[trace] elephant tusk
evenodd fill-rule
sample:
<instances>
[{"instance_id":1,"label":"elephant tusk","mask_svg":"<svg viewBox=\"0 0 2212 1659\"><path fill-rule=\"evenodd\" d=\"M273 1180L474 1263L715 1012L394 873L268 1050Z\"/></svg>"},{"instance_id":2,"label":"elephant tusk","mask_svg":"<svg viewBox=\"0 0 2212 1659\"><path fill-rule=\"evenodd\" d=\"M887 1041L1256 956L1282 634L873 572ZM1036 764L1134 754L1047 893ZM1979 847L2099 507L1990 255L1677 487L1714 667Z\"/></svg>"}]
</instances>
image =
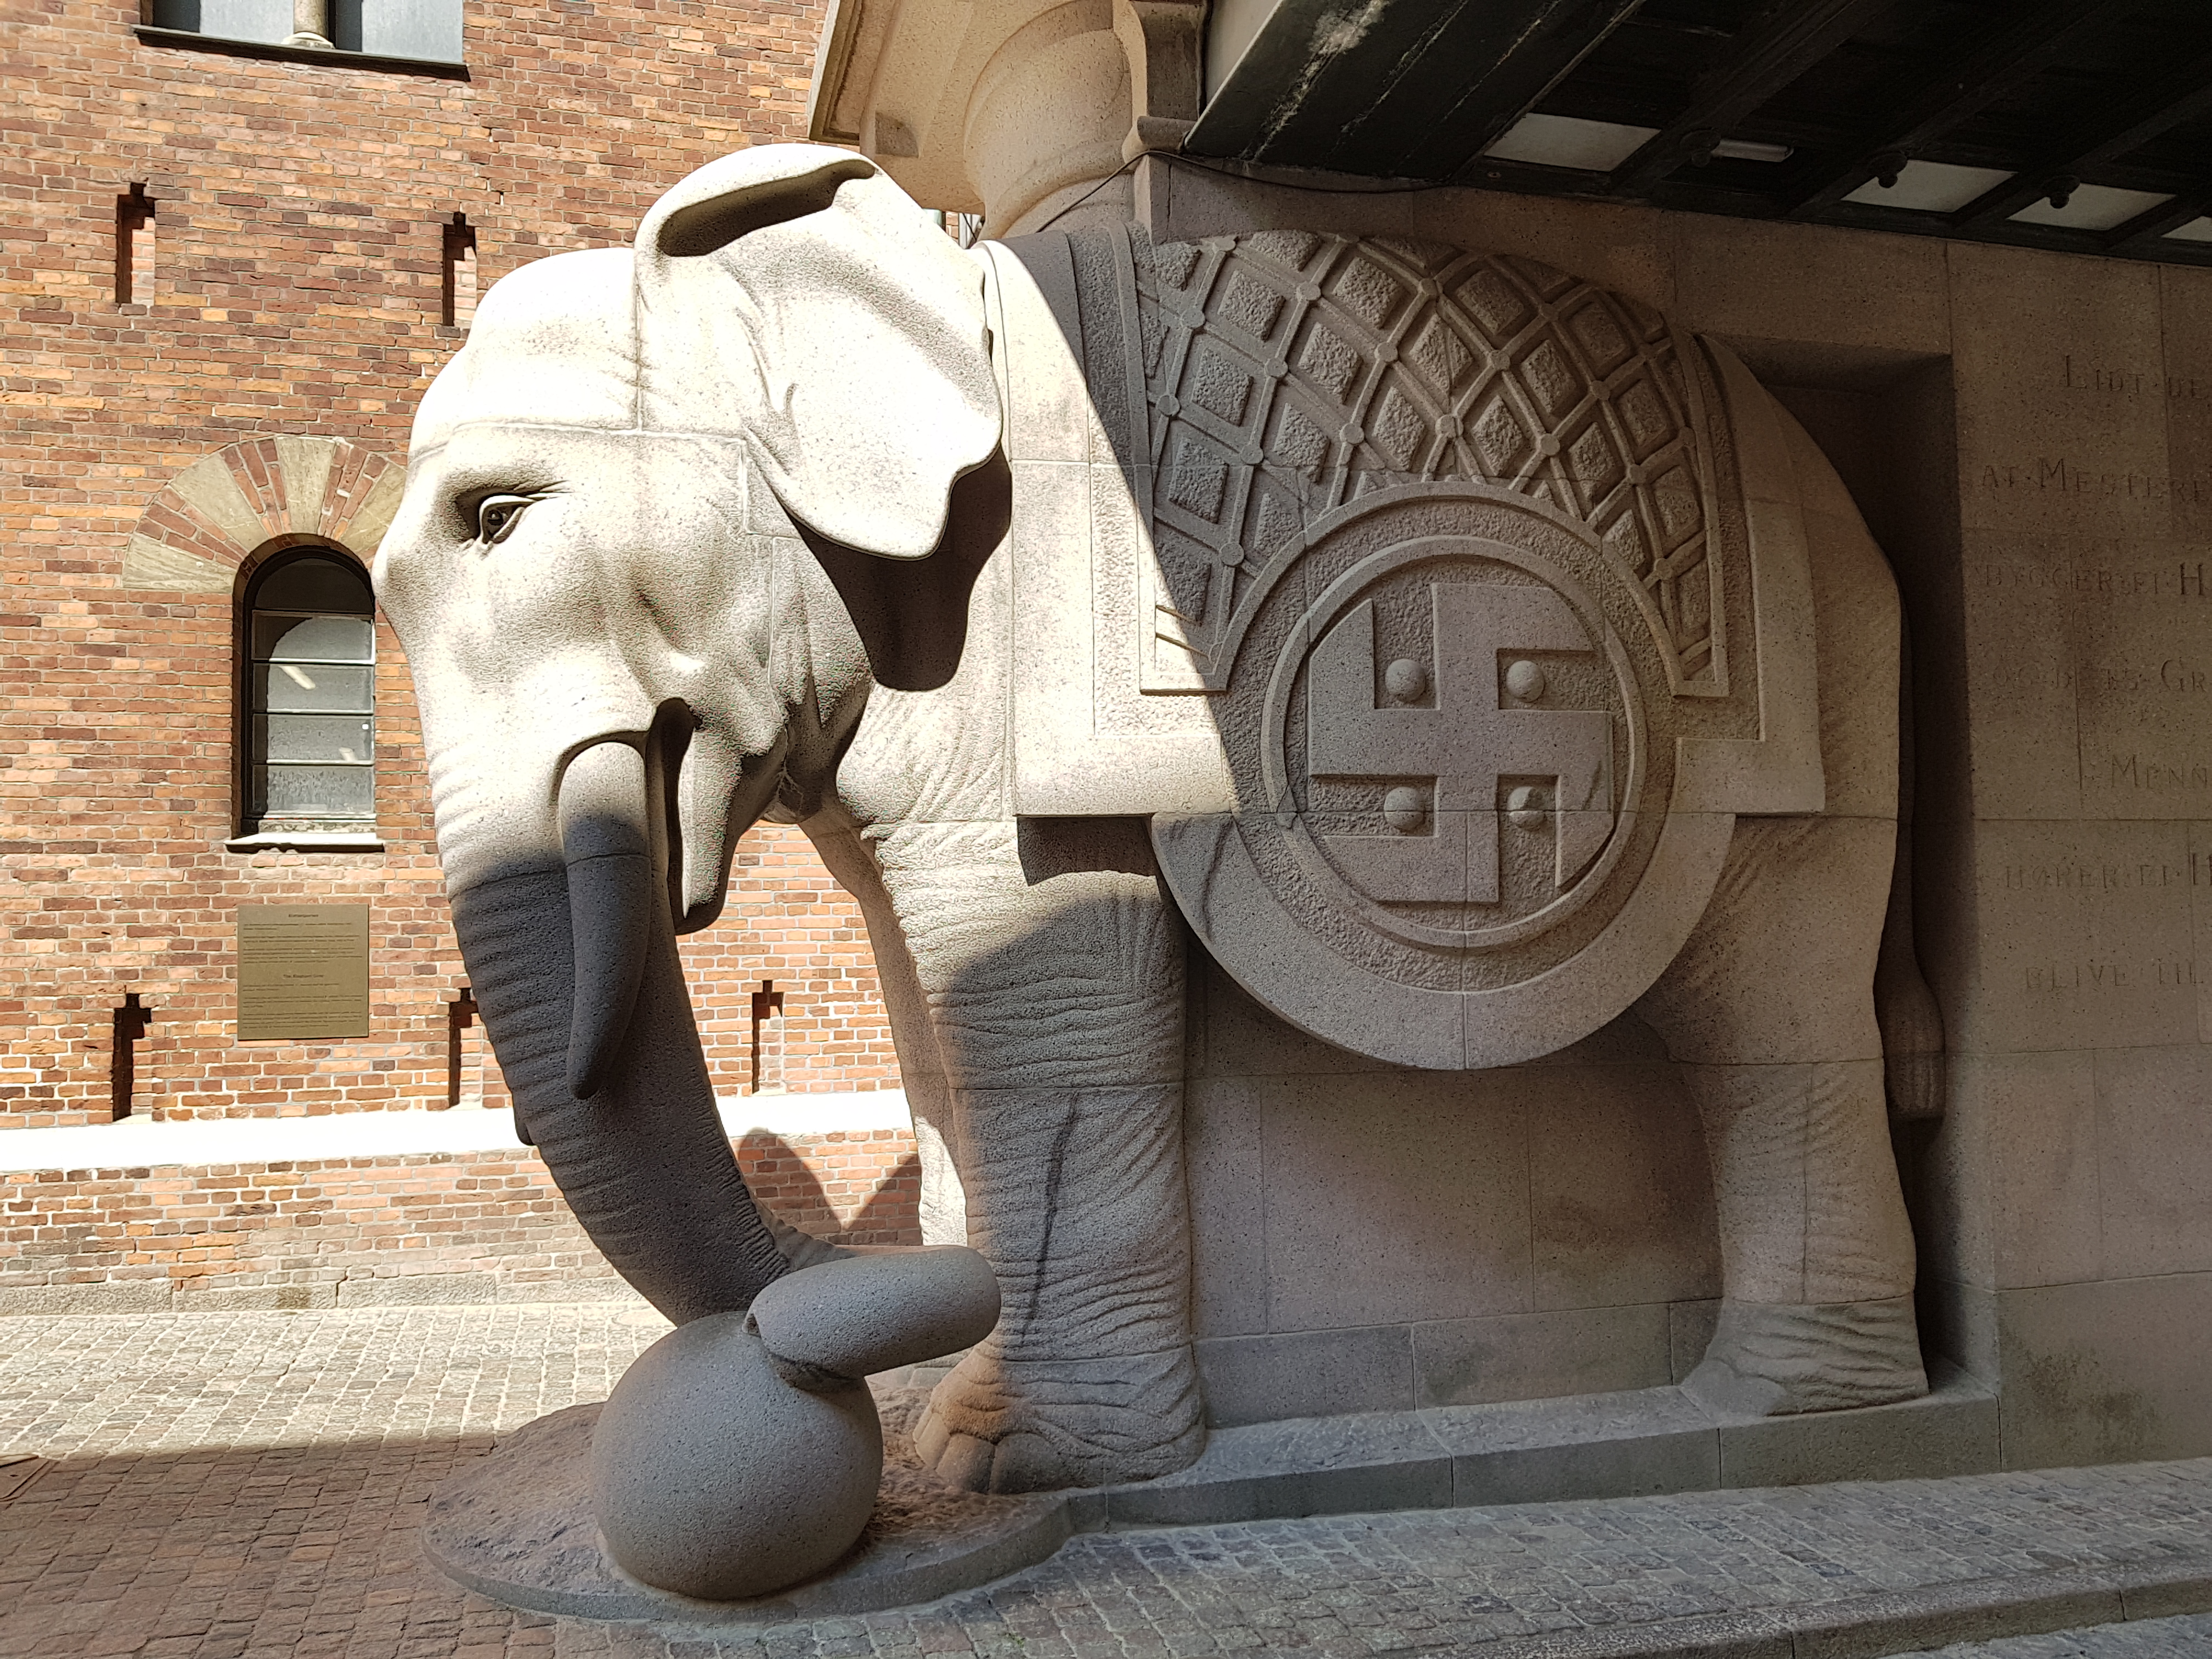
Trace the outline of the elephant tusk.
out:
<instances>
[{"instance_id":1,"label":"elephant tusk","mask_svg":"<svg viewBox=\"0 0 2212 1659\"><path fill-rule=\"evenodd\" d=\"M651 906L662 902L654 878L643 756L626 744L611 741L585 750L572 761L562 776L559 797L559 819L569 901L574 967L567 1073L568 1089L578 1099L593 1097L608 1082L637 1002L651 942Z\"/></svg>"},{"instance_id":2,"label":"elephant tusk","mask_svg":"<svg viewBox=\"0 0 2212 1659\"><path fill-rule=\"evenodd\" d=\"M688 746L681 763L679 790L683 802L682 877L675 921L678 933L696 931L711 924L720 914L725 890L725 875L734 839L728 818L744 779L742 767L726 743L694 741Z\"/></svg>"}]
</instances>

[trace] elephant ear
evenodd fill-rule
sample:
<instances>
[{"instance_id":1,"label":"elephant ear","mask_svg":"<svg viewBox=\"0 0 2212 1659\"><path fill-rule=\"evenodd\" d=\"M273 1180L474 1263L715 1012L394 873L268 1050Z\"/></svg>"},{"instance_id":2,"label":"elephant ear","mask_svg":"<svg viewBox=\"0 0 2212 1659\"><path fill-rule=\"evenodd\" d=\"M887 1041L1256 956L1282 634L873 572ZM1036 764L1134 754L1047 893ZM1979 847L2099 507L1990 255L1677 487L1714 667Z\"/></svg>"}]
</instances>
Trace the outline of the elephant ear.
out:
<instances>
[{"instance_id":1,"label":"elephant ear","mask_svg":"<svg viewBox=\"0 0 2212 1659\"><path fill-rule=\"evenodd\" d=\"M806 144L744 150L696 170L660 198L641 222L636 241L641 354L640 423L646 428L742 435L785 511L820 538L887 559L922 559L943 540L953 484L994 455L1000 436L1000 405L989 356L981 267L871 161L849 152Z\"/></svg>"}]
</instances>

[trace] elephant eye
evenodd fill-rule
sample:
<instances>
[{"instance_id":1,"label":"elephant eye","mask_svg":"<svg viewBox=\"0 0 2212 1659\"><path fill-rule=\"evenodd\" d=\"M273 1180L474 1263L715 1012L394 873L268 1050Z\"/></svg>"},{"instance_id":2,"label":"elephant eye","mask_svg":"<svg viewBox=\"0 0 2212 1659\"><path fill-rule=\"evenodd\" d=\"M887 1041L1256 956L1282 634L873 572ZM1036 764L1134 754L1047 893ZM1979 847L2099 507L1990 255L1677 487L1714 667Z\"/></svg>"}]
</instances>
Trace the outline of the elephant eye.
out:
<instances>
[{"instance_id":1,"label":"elephant eye","mask_svg":"<svg viewBox=\"0 0 2212 1659\"><path fill-rule=\"evenodd\" d=\"M511 530L534 498L514 495L495 495L483 500L477 510L478 539L488 545L500 542Z\"/></svg>"}]
</instances>

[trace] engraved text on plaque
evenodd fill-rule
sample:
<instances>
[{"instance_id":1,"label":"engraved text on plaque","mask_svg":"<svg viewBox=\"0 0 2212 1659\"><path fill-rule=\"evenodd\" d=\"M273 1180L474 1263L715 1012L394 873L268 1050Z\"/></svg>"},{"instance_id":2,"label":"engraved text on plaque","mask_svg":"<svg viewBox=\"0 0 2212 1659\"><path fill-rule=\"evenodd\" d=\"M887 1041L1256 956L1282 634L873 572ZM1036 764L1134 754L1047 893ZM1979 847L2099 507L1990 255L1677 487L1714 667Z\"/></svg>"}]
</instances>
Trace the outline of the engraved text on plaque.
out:
<instances>
[{"instance_id":1,"label":"engraved text on plaque","mask_svg":"<svg viewBox=\"0 0 2212 1659\"><path fill-rule=\"evenodd\" d=\"M238 909L238 1007L236 1034L239 1040L359 1038L368 1035L368 906L350 905L240 905Z\"/></svg>"}]
</instances>

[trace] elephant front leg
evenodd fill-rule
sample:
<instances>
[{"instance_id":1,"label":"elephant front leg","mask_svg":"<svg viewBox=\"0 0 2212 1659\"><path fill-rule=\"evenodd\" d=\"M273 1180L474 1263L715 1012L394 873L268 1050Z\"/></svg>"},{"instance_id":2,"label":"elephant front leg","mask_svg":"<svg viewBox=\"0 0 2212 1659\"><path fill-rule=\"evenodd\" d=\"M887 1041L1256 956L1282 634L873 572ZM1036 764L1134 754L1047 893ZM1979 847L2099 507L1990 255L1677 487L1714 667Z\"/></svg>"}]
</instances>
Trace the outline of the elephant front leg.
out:
<instances>
[{"instance_id":1,"label":"elephant front leg","mask_svg":"<svg viewBox=\"0 0 2212 1659\"><path fill-rule=\"evenodd\" d=\"M879 838L874 854L896 924L897 969L909 977L921 1028L902 1036L902 1064L933 1072L922 1086L948 1108L945 1138L965 1194L969 1239L997 1268L1002 1295L1000 1324L939 1386L915 1436L918 1451L945 1477L969 1489L1011 1492L1103 1485L1161 1475L1188 1464L1204 1444L1203 1419L1188 1324L1189 1241L1182 1137L1182 938L1151 875L1144 842L1113 830L982 823L901 826Z\"/></svg>"},{"instance_id":2,"label":"elephant front leg","mask_svg":"<svg viewBox=\"0 0 2212 1659\"><path fill-rule=\"evenodd\" d=\"M1768 1415L1866 1406L1916 1397L1928 1391L1913 1311L1914 1246L1887 1130L1881 1050L1871 1000L1875 954L1890 867L1891 825L1869 819L1772 819L1740 821L1722 881L1693 938L1642 1007L1676 1057L1700 1113L1713 1179L1725 1293L1714 1339L1685 1388L1716 1407Z\"/></svg>"},{"instance_id":3,"label":"elephant front leg","mask_svg":"<svg viewBox=\"0 0 2212 1659\"><path fill-rule=\"evenodd\" d=\"M916 1435L917 1450L947 1480L975 1490L1012 1492L1110 1484L1167 1474L1191 1462L1204 1443L1200 1396L1187 1326L1189 1244L1181 1148L1179 1083L1124 1087L963 1091L959 1103L970 1242L1000 1273L1002 1312L999 1328L939 1385Z\"/></svg>"}]
</instances>

